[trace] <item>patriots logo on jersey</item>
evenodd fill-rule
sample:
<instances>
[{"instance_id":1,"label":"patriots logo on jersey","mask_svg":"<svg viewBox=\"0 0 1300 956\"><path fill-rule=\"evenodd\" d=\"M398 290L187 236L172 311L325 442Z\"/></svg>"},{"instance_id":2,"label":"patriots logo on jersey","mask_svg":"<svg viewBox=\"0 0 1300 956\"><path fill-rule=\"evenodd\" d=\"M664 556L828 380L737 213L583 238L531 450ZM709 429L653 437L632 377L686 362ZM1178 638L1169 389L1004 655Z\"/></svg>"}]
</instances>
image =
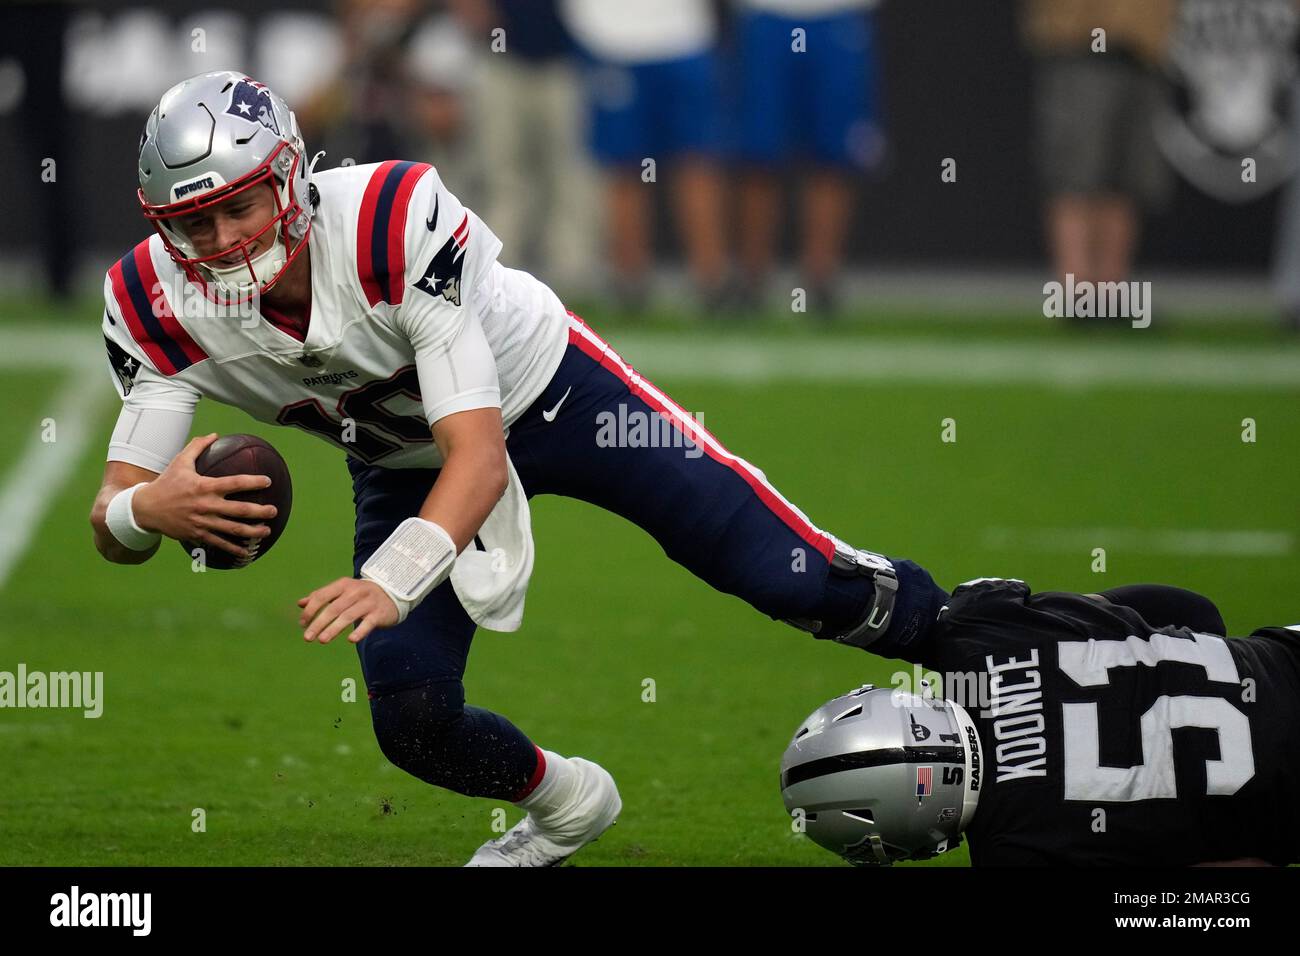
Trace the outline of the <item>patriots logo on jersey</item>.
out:
<instances>
[{"instance_id":1,"label":"patriots logo on jersey","mask_svg":"<svg viewBox=\"0 0 1300 956\"><path fill-rule=\"evenodd\" d=\"M123 398L129 394L134 384L135 377L139 370L141 364L105 335L105 342L111 366L121 386Z\"/></svg>"},{"instance_id":2,"label":"patriots logo on jersey","mask_svg":"<svg viewBox=\"0 0 1300 956\"><path fill-rule=\"evenodd\" d=\"M275 118L270 92L264 85L251 80L242 80L235 84L231 94L231 102L226 112L254 123L260 123L276 135L280 136L280 130Z\"/></svg>"},{"instance_id":3,"label":"patriots logo on jersey","mask_svg":"<svg viewBox=\"0 0 1300 956\"><path fill-rule=\"evenodd\" d=\"M458 308L461 304L461 283L465 249L468 239L468 217L467 213L457 228L431 260L422 277L415 283L415 287L434 297L441 296Z\"/></svg>"}]
</instances>

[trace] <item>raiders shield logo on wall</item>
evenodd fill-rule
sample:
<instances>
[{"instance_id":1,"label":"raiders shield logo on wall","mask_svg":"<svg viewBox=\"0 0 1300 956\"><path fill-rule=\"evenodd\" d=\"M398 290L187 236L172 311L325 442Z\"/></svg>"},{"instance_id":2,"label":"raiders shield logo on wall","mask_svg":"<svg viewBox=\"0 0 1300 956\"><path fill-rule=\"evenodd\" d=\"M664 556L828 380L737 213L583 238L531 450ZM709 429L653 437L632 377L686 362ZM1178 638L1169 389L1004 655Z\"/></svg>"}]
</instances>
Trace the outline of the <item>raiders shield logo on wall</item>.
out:
<instances>
[{"instance_id":1,"label":"raiders shield logo on wall","mask_svg":"<svg viewBox=\"0 0 1300 956\"><path fill-rule=\"evenodd\" d=\"M1180 0L1179 14L1170 46L1168 69L1173 88L1164 109L1156 116L1156 138L1167 160L1187 181L1206 194L1225 202L1249 202L1292 177L1297 165L1292 139L1290 95L1298 67L1294 44L1300 25L1300 14L1293 0ZM1243 175L1243 160L1250 160L1250 175Z\"/></svg>"}]
</instances>

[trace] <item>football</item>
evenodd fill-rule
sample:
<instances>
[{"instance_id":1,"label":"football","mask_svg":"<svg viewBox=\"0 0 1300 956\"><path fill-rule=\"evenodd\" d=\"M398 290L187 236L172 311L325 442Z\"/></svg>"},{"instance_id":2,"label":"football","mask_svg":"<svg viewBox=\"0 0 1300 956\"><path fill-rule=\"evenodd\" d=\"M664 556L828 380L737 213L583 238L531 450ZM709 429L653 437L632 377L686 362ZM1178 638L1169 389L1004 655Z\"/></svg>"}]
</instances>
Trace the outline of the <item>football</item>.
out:
<instances>
[{"instance_id":1,"label":"football","mask_svg":"<svg viewBox=\"0 0 1300 956\"><path fill-rule=\"evenodd\" d=\"M220 437L199 455L195 465L197 473L209 477L222 477L246 474L261 474L271 478L271 485L267 488L229 494L228 499L276 506L277 516L264 522L272 531L267 537L260 539L250 537L239 542L252 551L251 557L241 559L227 552L209 547L200 542L182 541L181 545L188 555L193 555L195 549L202 549L206 567L219 570L241 568L264 556L278 540L287 525L292 505L292 484L288 468L282 456L262 438L247 434L233 434Z\"/></svg>"}]
</instances>

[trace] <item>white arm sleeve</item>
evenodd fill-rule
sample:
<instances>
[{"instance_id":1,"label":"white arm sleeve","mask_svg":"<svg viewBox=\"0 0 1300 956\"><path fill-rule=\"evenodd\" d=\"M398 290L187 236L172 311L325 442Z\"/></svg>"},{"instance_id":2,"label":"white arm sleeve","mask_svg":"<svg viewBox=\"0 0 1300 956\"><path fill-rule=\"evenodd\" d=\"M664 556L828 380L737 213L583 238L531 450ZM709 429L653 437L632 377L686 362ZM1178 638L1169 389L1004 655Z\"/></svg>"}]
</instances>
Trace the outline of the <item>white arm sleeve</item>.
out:
<instances>
[{"instance_id":1,"label":"white arm sleeve","mask_svg":"<svg viewBox=\"0 0 1300 956\"><path fill-rule=\"evenodd\" d=\"M161 473L187 442L199 394L145 368L141 368L133 387L125 399L109 444L107 459L121 461Z\"/></svg>"},{"instance_id":2,"label":"white arm sleeve","mask_svg":"<svg viewBox=\"0 0 1300 956\"><path fill-rule=\"evenodd\" d=\"M496 360L477 317L467 309L464 321L451 342L432 346L424 343L418 329L412 339L415 349L417 370L426 418L430 425L453 413L477 408L500 407L501 401Z\"/></svg>"},{"instance_id":3,"label":"white arm sleeve","mask_svg":"<svg viewBox=\"0 0 1300 956\"><path fill-rule=\"evenodd\" d=\"M435 169L428 169L412 190L404 240L406 253L405 297L393 321L413 345L426 420L429 424L454 413L472 409L501 406L500 386L495 356L479 322L476 298L502 245L495 235L443 185Z\"/></svg>"}]
</instances>

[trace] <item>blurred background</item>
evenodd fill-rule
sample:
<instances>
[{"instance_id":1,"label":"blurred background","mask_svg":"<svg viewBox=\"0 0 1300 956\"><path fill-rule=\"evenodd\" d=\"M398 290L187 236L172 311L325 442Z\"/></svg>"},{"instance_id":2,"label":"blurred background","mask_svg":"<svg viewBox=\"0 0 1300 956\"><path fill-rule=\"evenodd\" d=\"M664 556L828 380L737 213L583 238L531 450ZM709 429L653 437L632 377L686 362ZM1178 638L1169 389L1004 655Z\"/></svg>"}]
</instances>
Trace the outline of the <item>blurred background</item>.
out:
<instances>
[{"instance_id":1,"label":"blurred background","mask_svg":"<svg viewBox=\"0 0 1300 956\"><path fill-rule=\"evenodd\" d=\"M1039 310L1043 277L1070 272L1080 279L1158 278L1165 316L1233 309L1286 323L1300 315L1300 203L1288 199L1295 168L1297 2L1289 0L1021 0L975 5L952 0L368 0L255 2L105 0L6 4L0 11L0 172L4 177L0 280L4 296L95 294L103 269L147 231L135 205L135 146L147 113L173 81L207 69L243 69L284 95L301 119L310 152L325 149L324 166L401 157L434 162L451 189L481 214L504 241L503 262L536 272L579 306L634 315L666 311L744 320L769 311L791 313L792 289L803 289L809 319L988 308Z\"/></svg>"}]
</instances>

